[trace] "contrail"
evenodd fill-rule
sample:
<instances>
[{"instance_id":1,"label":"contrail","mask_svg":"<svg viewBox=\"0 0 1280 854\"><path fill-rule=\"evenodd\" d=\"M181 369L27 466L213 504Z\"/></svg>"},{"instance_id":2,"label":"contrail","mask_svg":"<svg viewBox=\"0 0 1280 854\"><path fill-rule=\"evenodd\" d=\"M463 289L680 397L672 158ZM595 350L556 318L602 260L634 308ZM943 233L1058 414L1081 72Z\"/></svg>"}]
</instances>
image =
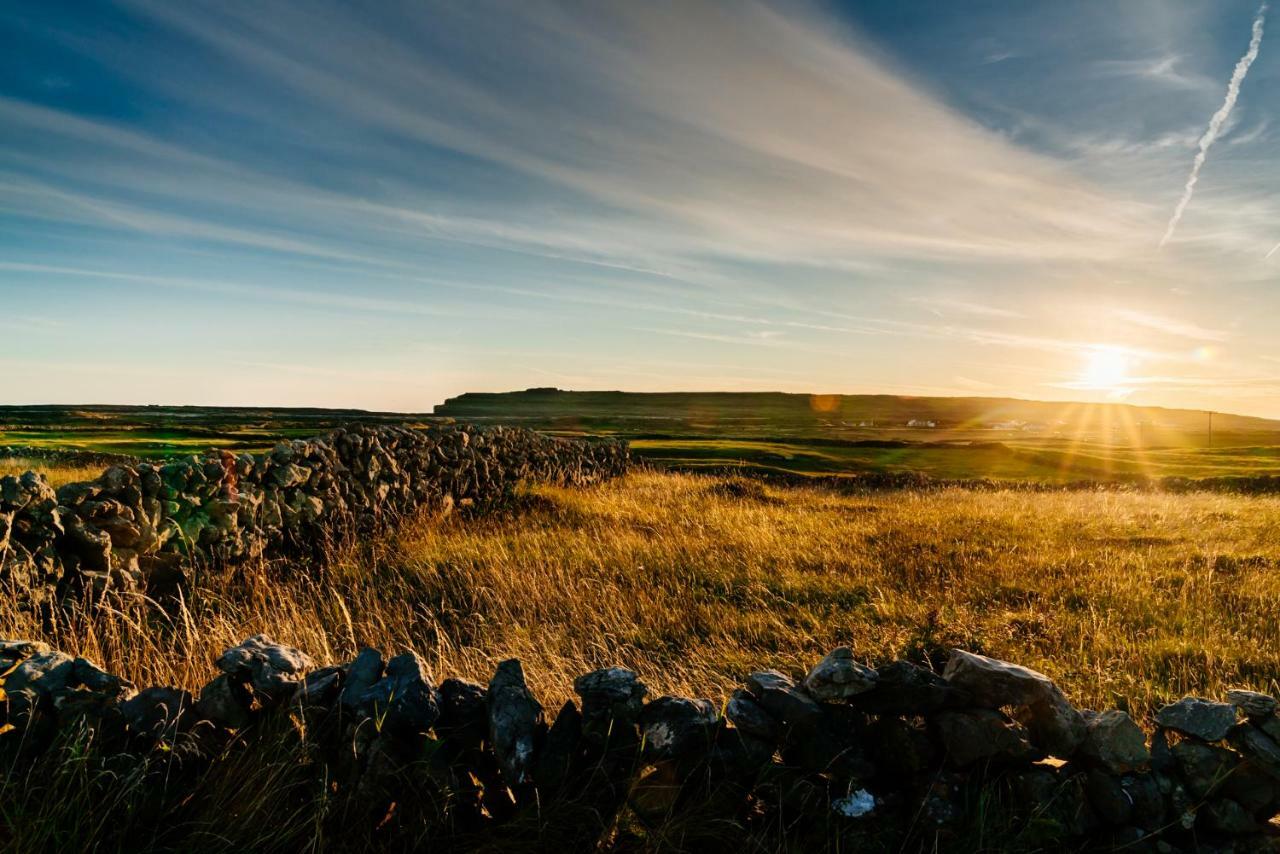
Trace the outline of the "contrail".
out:
<instances>
[{"instance_id":1,"label":"contrail","mask_svg":"<svg viewBox=\"0 0 1280 854\"><path fill-rule=\"evenodd\" d=\"M1252 24L1252 34L1248 49L1235 66L1223 104L1213 116L1206 131L1199 141L1199 148L1181 198L1174 211L1159 245L1163 247L1171 238L1191 199L1202 167L1207 157L1208 150L1216 140L1236 103L1241 86L1253 62L1257 58L1263 34L1264 19L1269 5L1263 2Z\"/></svg>"}]
</instances>

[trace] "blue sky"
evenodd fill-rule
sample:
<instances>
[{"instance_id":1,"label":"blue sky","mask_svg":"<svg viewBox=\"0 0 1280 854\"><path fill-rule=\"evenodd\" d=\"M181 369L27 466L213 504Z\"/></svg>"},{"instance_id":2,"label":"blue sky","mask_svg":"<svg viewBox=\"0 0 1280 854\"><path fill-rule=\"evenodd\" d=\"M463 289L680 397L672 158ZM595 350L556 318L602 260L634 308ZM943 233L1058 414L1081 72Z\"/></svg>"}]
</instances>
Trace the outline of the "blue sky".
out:
<instances>
[{"instance_id":1,"label":"blue sky","mask_svg":"<svg viewBox=\"0 0 1280 854\"><path fill-rule=\"evenodd\" d=\"M1215 408L1280 417L1280 294L1280 169L1276 169L1280 25L1251 2L1107 2L583 3L34 2L7 3L0 17L0 401L332 405L422 411L451 393L543 386L648 390L726 389L1003 395Z\"/></svg>"}]
</instances>

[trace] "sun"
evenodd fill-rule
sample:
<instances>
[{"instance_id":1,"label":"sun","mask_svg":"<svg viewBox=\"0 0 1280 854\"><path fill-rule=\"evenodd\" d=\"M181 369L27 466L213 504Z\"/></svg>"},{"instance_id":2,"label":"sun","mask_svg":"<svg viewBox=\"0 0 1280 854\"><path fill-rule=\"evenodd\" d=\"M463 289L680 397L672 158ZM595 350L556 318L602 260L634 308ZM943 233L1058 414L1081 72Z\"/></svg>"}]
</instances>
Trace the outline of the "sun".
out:
<instances>
[{"instance_id":1,"label":"sun","mask_svg":"<svg viewBox=\"0 0 1280 854\"><path fill-rule=\"evenodd\" d=\"M1083 387L1116 392L1124 389L1130 381L1129 371L1133 363L1131 355L1123 349L1109 346L1096 346L1085 352L1085 361L1079 377L1080 383Z\"/></svg>"}]
</instances>

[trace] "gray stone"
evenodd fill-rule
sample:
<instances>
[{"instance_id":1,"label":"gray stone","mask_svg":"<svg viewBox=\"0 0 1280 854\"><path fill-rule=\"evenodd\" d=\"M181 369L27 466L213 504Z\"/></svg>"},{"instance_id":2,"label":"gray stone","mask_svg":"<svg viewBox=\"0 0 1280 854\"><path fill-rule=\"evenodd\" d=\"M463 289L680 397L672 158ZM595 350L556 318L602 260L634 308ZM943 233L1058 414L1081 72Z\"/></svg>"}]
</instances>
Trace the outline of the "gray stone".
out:
<instances>
[{"instance_id":1,"label":"gray stone","mask_svg":"<svg viewBox=\"0 0 1280 854\"><path fill-rule=\"evenodd\" d=\"M1191 740L1184 740L1173 746L1171 750L1188 791L1197 798L1205 798L1223 784L1239 764L1240 758L1233 752L1224 748Z\"/></svg>"},{"instance_id":2,"label":"gray stone","mask_svg":"<svg viewBox=\"0 0 1280 854\"><path fill-rule=\"evenodd\" d=\"M1260 729L1273 740L1280 744L1280 717L1273 715L1264 718L1256 719L1252 721Z\"/></svg>"},{"instance_id":3,"label":"gray stone","mask_svg":"<svg viewBox=\"0 0 1280 854\"><path fill-rule=\"evenodd\" d=\"M1093 768L1086 775L1085 790L1090 804L1101 819L1106 823L1113 826L1125 825L1129 822L1132 811L1132 802L1118 779L1100 768Z\"/></svg>"},{"instance_id":4,"label":"gray stone","mask_svg":"<svg viewBox=\"0 0 1280 854\"><path fill-rule=\"evenodd\" d=\"M821 720L822 710L816 701L800 690L789 677L775 670L768 670L752 673L746 680L746 688L768 714L788 727L811 725Z\"/></svg>"},{"instance_id":5,"label":"gray stone","mask_svg":"<svg viewBox=\"0 0 1280 854\"><path fill-rule=\"evenodd\" d=\"M804 682L804 686L809 695L817 700L826 702L843 700L868 691L875 687L878 678L876 671L856 661L849 647L838 647L829 653L809 671Z\"/></svg>"},{"instance_id":6,"label":"gray stone","mask_svg":"<svg viewBox=\"0 0 1280 854\"><path fill-rule=\"evenodd\" d=\"M927 714L947 708L960 708L973 704L968 692L952 685L936 673L906 661L896 661L877 668L877 683L874 690L854 696L850 701L853 706L867 713L882 715L908 715Z\"/></svg>"},{"instance_id":7,"label":"gray stone","mask_svg":"<svg viewBox=\"0 0 1280 854\"><path fill-rule=\"evenodd\" d=\"M1131 818L1132 822L1148 831L1155 831L1164 825L1166 813L1164 799L1157 782L1151 774L1129 774L1120 778L1120 785L1132 805Z\"/></svg>"},{"instance_id":8,"label":"gray stone","mask_svg":"<svg viewBox=\"0 0 1280 854\"><path fill-rule=\"evenodd\" d=\"M459 736L470 734L482 739L487 728L486 689L475 683L455 678L448 678L442 682L439 689L440 701L440 716L435 727L438 732Z\"/></svg>"},{"instance_id":9,"label":"gray stone","mask_svg":"<svg viewBox=\"0 0 1280 854\"><path fill-rule=\"evenodd\" d=\"M0 666L6 672L15 664L38 653L48 653L51 648L43 642L24 640L7 640L0 640Z\"/></svg>"},{"instance_id":10,"label":"gray stone","mask_svg":"<svg viewBox=\"0 0 1280 854\"><path fill-rule=\"evenodd\" d=\"M1261 828L1258 822L1254 820L1240 804L1230 798L1219 798L1211 801L1200 810L1199 815L1203 816L1209 829L1231 836L1242 836L1258 832Z\"/></svg>"},{"instance_id":11,"label":"gray stone","mask_svg":"<svg viewBox=\"0 0 1280 854\"><path fill-rule=\"evenodd\" d=\"M553 794L560 788L573 772L575 763L581 755L582 727L582 717L573 701L569 699L561 708L546 735L533 770L533 777L541 796Z\"/></svg>"},{"instance_id":12,"label":"gray stone","mask_svg":"<svg viewBox=\"0 0 1280 854\"><path fill-rule=\"evenodd\" d=\"M648 759L656 760L686 757L692 753L706 751L712 744L721 718L716 708L709 700L662 696L645 706L640 718L644 742L644 754Z\"/></svg>"},{"instance_id":13,"label":"gray stone","mask_svg":"<svg viewBox=\"0 0 1280 854\"><path fill-rule=\"evenodd\" d=\"M276 643L266 635L259 634L250 637L240 644L225 651L216 662L218 668L234 680L243 680L252 686L257 700L265 707L280 703L292 697L305 671L313 666L311 659L297 649Z\"/></svg>"},{"instance_id":14,"label":"gray stone","mask_svg":"<svg viewBox=\"0 0 1280 854\"><path fill-rule=\"evenodd\" d=\"M518 786L530 782L537 734L544 727L543 708L527 687L519 659L509 659L500 663L488 687L487 696L490 743L508 786Z\"/></svg>"},{"instance_id":15,"label":"gray stone","mask_svg":"<svg viewBox=\"0 0 1280 854\"><path fill-rule=\"evenodd\" d=\"M227 674L222 673L203 687L194 708L201 718L231 729L240 729L250 724L254 719L253 701L241 684L232 680Z\"/></svg>"},{"instance_id":16,"label":"gray stone","mask_svg":"<svg viewBox=\"0 0 1280 854\"><path fill-rule=\"evenodd\" d=\"M308 672L296 690L294 701L303 706L328 706L339 696L344 676L344 668L340 666L329 666Z\"/></svg>"},{"instance_id":17,"label":"gray stone","mask_svg":"<svg viewBox=\"0 0 1280 854\"><path fill-rule=\"evenodd\" d=\"M1199 698L1189 697L1163 707L1157 713L1155 719L1158 726L1209 742L1222 740L1236 723L1237 716L1235 707L1229 704L1215 702Z\"/></svg>"},{"instance_id":18,"label":"gray stone","mask_svg":"<svg viewBox=\"0 0 1280 854\"><path fill-rule=\"evenodd\" d=\"M647 689L634 672L620 667L609 667L595 670L576 678L574 682L574 690L582 699L583 732L590 741L601 742L612 735L620 736L624 730L634 727L639 717Z\"/></svg>"},{"instance_id":19,"label":"gray stone","mask_svg":"<svg viewBox=\"0 0 1280 854\"><path fill-rule=\"evenodd\" d=\"M780 728L778 721L766 712L747 691L739 689L733 692L725 710L726 718L742 733L751 737L773 742L778 738Z\"/></svg>"},{"instance_id":20,"label":"gray stone","mask_svg":"<svg viewBox=\"0 0 1280 854\"><path fill-rule=\"evenodd\" d=\"M355 708L365 693L381 678L383 670L383 660L380 651L366 646L360 650L348 670L343 689L340 695L340 703L347 708Z\"/></svg>"},{"instance_id":21,"label":"gray stone","mask_svg":"<svg viewBox=\"0 0 1280 854\"><path fill-rule=\"evenodd\" d=\"M1033 742L1052 755L1064 758L1071 757L1085 737L1084 719L1049 678L1029 668L954 649L942 675L948 682L969 692L978 705L994 709L1009 706L1018 707L1021 711L1019 718L1027 726Z\"/></svg>"},{"instance_id":22,"label":"gray stone","mask_svg":"<svg viewBox=\"0 0 1280 854\"><path fill-rule=\"evenodd\" d=\"M542 479L578 485L622 473L629 463L625 443L558 440L518 429L466 431L457 425L438 425L420 430L381 424L335 431L326 439L284 443L260 458L217 451L160 466L145 464L114 466L95 481L63 485L56 494L37 473L0 478L0 582L19 592L23 605L41 609L56 597L87 598L104 593L131 593L143 586L148 595L166 599L180 592L187 580L183 565L200 556L227 562L308 551L330 523L336 535L372 529L405 518L426 507L468 506L504 498L519 479Z\"/></svg>"},{"instance_id":23,"label":"gray stone","mask_svg":"<svg viewBox=\"0 0 1280 854\"><path fill-rule=\"evenodd\" d=\"M1037 753L1028 740L1025 729L997 711L988 709L943 711L933 716L932 722L950 761L957 766L964 767L980 761L1003 763L1024 762L1037 758Z\"/></svg>"},{"instance_id":24,"label":"gray stone","mask_svg":"<svg viewBox=\"0 0 1280 854\"><path fill-rule=\"evenodd\" d=\"M1250 758L1263 770L1274 778L1280 779L1280 745L1260 730L1249 724L1244 724L1233 727L1228 737L1231 744L1242 753Z\"/></svg>"},{"instance_id":25,"label":"gray stone","mask_svg":"<svg viewBox=\"0 0 1280 854\"><path fill-rule=\"evenodd\" d=\"M71 685L112 699L126 699L136 693L133 684L107 672L94 663L82 657L77 657L72 664Z\"/></svg>"},{"instance_id":26,"label":"gray stone","mask_svg":"<svg viewBox=\"0 0 1280 854\"><path fill-rule=\"evenodd\" d=\"M145 689L120 705L120 711L124 720L134 733L149 737L169 736L183 727L194 705L193 699L189 693L175 688L151 687Z\"/></svg>"},{"instance_id":27,"label":"gray stone","mask_svg":"<svg viewBox=\"0 0 1280 854\"><path fill-rule=\"evenodd\" d=\"M28 712L44 701L51 705L56 698L65 694L73 677L74 669L73 658L56 651L42 651L28 657L3 677L3 688L8 698L10 716L16 716Z\"/></svg>"},{"instance_id":28,"label":"gray stone","mask_svg":"<svg viewBox=\"0 0 1280 854\"><path fill-rule=\"evenodd\" d=\"M1242 712L1251 718L1264 718L1275 714L1280 705L1276 698L1263 693L1241 689L1236 689L1227 692L1227 700Z\"/></svg>"},{"instance_id":29,"label":"gray stone","mask_svg":"<svg viewBox=\"0 0 1280 854\"><path fill-rule=\"evenodd\" d=\"M1149 763L1151 756L1147 746L1144 733L1125 711L1111 710L1100 713L1084 712L1086 723L1086 736L1080 748L1080 754L1116 775L1137 770Z\"/></svg>"},{"instance_id":30,"label":"gray stone","mask_svg":"<svg viewBox=\"0 0 1280 854\"><path fill-rule=\"evenodd\" d=\"M440 713L437 692L423 662L414 652L407 652L388 660L384 676L361 696L358 707L359 711L371 718L377 731L390 733L403 737L423 736L435 723Z\"/></svg>"}]
</instances>

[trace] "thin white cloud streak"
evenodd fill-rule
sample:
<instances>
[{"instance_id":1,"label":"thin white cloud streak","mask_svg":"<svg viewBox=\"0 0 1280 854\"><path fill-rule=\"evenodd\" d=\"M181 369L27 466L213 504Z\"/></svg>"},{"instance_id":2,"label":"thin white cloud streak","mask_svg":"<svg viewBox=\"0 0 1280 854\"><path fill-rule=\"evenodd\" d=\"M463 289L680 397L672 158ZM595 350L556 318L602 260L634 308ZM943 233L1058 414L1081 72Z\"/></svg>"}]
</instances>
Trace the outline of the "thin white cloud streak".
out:
<instances>
[{"instance_id":1,"label":"thin white cloud streak","mask_svg":"<svg viewBox=\"0 0 1280 854\"><path fill-rule=\"evenodd\" d=\"M418 302L328 293L317 290L306 290L259 284L205 280L177 277L94 270L72 267L6 262L0 262L0 271L123 281L153 286L162 289L190 290L240 298L249 298L270 302L279 302L350 311L360 311L399 315L415 315L438 316L457 315L456 311Z\"/></svg>"},{"instance_id":2,"label":"thin white cloud streak","mask_svg":"<svg viewBox=\"0 0 1280 854\"><path fill-rule=\"evenodd\" d=\"M1223 104L1212 117L1207 129L1199 141L1196 155L1182 195L1170 219L1165 232L1159 244L1163 248L1172 237L1194 193L1201 169L1206 161L1208 153L1231 114L1238 99L1241 87L1249 70L1259 53L1268 5L1264 2L1260 7L1253 23L1248 49L1235 66Z\"/></svg>"},{"instance_id":3,"label":"thin white cloud streak","mask_svg":"<svg viewBox=\"0 0 1280 854\"><path fill-rule=\"evenodd\" d=\"M1155 58L1116 60L1101 60L1093 64L1093 69L1099 76L1112 77L1133 77L1151 81L1176 88L1197 91L1204 91L1216 87L1210 79L1200 74L1187 73L1178 69L1183 57L1173 54Z\"/></svg>"},{"instance_id":4,"label":"thin white cloud streak","mask_svg":"<svg viewBox=\"0 0 1280 854\"><path fill-rule=\"evenodd\" d=\"M1021 318L1025 316L1021 312L1001 307L993 306L962 299L950 297L911 297L907 301L925 308L937 316L944 316L947 312L952 312L981 317L996 318Z\"/></svg>"},{"instance_id":5,"label":"thin white cloud streak","mask_svg":"<svg viewBox=\"0 0 1280 854\"><path fill-rule=\"evenodd\" d=\"M1129 309L1117 309L1112 313L1122 320L1132 324L1173 336L1186 338L1198 341L1208 341L1219 342L1227 340L1230 336L1228 332L1208 328L1192 323L1160 315Z\"/></svg>"}]
</instances>

